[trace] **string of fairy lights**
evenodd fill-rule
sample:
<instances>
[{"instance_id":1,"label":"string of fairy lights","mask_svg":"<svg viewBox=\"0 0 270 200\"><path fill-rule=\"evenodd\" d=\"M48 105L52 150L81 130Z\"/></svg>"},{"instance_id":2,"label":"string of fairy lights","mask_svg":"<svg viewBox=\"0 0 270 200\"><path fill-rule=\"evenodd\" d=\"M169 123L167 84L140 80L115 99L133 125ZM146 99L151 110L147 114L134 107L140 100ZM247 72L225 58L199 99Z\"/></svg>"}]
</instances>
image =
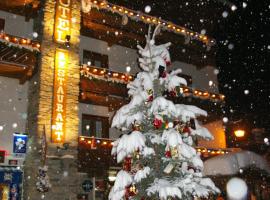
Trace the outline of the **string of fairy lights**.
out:
<instances>
[{"instance_id":1,"label":"string of fairy lights","mask_svg":"<svg viewBox=\"0 0 270 200\"><path fill-rule=\"evenodd\" d=\"M10 45L21 48L21 47L29 50L36 51L40 52L40 44L36 41L35 41L28 39L15 36L14 36L1 32L0 35L0 42L8 43Z\"/></svg>"},{"instance_id":2,"label":"string of fairy lights","mask_svg":"<svg viewBox=\"0 0 270 200\"><path fill-rule=\"evenodd\" d=\"M112 148L114 144L114 140L101 138L91 137L83 136L79 136L79 143L87 148L92 149L96 149L105 148L110 149ZM198 147L196 147L196 151L201 153L203 156L207 156L222 155L227 154L235 150L233 149L221 149Z\"/></svg>"},{"instance_id":3,"label":"string of fairy lights","mask_svg":"<svg viewBox=\"0 0 270 200\"><path fill-rule=\"evenodd\" d=\"M134 80L134 76L131 75L127 73L115 72L108 69L102 68L92 67L94 66L83 65L80 70L81 76L87 78L91 79L95 79L113 82L124 84L126 84L131 81ZM180 86L175 88L175 95L178 96L192 96L197 97L203 99L209 99L215 101L224 101L225 97L223 94L211 93L207 91L200 90L191 88L191 87Z\"/></svg>"},{"instance_id":4,"label":"string of fairy lights","mask_svg":"<svg viewBox=\"0 0 270 200\"><path fill-rule=\"evenodd\" d=\"M91 9L91 7L96 7L94 8L106 10L111 12L116 13L122 16L126 16L132 19L137 21L141 21L147 24L156 25L160 24L161 25L163 29L182 35L191 39L194 39L200 41L209 46L212 46L216 44L215 40L203 34L193 31L181 26L177 25L172 22L164 20L161 19L141 12L132 10L125 7L116 5L103 0L87 0L90 4L89 9L85 8L83 12L89 12Z\"/></svg>"}]
</instances>

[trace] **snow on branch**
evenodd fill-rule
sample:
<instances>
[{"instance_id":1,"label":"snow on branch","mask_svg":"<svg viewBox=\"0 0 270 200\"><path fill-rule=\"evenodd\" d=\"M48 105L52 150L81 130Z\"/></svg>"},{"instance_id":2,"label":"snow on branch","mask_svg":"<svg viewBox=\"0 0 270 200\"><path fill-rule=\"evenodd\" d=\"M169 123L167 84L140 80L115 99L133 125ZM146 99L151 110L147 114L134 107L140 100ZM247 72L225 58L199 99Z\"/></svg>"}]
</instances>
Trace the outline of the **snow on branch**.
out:
<instances>
[{"instance_id":1,"label":"snow on branch","mask_svg":"<svg viewBox=\"0 0 270 200\"><path fill-rule=\"evenodd\" d=\"M125 157L134 152L140 150L138 151L142 151L145 146L145 137L141 132L137 131L133 131L133 132L129 134L125 134L115 142L113 148L112 153L117 153L117 162L121 162Z\"/></svg>"},{"instance_id":2,"label":"snow on branch","mask_svg":"<svg viewBox=\"0 0 270 200\"><path fill-rule=\"evenodd\" d=\"M138 170L134 176L134 181L138 183L139 182L143 179L147 177L147 175L151 174L150 173L150 169L151 168L147 167L142 168L144 169Z\"/></svg>"},{"instance_id":3,"label":"snow on branch","mask_svg":"<svg viewBox=\"0 0 270 200\"><path fill-rule=\"evenodd\" d=\"M123 106L118 110L113 118L112 123L112 127L120 128L125 129L127 129L134 121L141 122L143 118L143 114L140 112L139 112L132 114L131 111L131 107L134 108L136 108L129 105L134 103L131 103ZM139 101L141 100L137 99L133 98L134 101ZM140 96L135 96L138 97Z\"/></svg>"},{"instance_id":4,"label":"snow on branch","mask_svg":"<svg viewBox=\"0 0 270 200\"><path fill-rule=\"evenodd\" d=\"M151 185L150 187L146 189L148 197L156 193L158 193L160 199L163 200L167 200L169 196L170 197L177 197L181 199L182 195L182 194L179 188L171 183L167 180L163 179L155 179L155 180Z\"/></svg>"},{"instance_id":5,"label":"snow on branch","mask_svg":"<svg viewBox=\"0 0 270 200\"><path fill-rule=\"evenodd\" d=\"M174 116L176 115L176 110L175 106L173 102L166 99L164 97L160 96L160 97L155 98L152 103L150 110L149 108L149 113L152 114L157 115L157 114L161 115Z\"/></svg>"},{"instance_id":6,"label":"snow on branch","mask_svg":"<svg viewBox=\"0 0 270 200\"><path fill-rule=\"evenodd\" d=\"M165 80L165 88L169 91L173 91L177 86L184 85L186 86L187 85L187 81L183 78L176 75L182 71L181 69L178 69L173 71L169 74L168 75ZM161 85L164 79L160 79Z\"/></svg>"},{"instance_id":7,"label":"snow on branch","mask_svg":"<svg viewBox=\"0 0 270 200\"><path fill-rule=\"evenodd\" d=\"M164 130L162 136L162 141L167 143L167 145L171 146L169 147L174 147L178 146L178 145L183 143L182 138L178 131L174 129L167 129L169 130Z\"/></svg>"},{"instance_id":8,"label":"snow on branch","mask_svg":"<svg viewBox=\"0 0 270 200\"><path fill-rule=\"evenodd\" d=\"M191 105L179 104L175 104L176 110L176 116L178 117L182 117L182 120L185 121L189 119L198 117L199 116L207 116L207 112L201 109L196 106Z\"/></svg>"},{"instance_id":9,"label":"snow on branch","mask_svg":"<svg viewBox=\"0 0 270 200\"><path fill-rule=\"evenodd\" d=\"M196 130L191 129L191 133L192 135L196 135L203 138L207 140L213 140L214 138L207 128L200 126L197 120L195 120L195 122Z\"/></svg>"},{"instance_id":10,"label":"snow on branch","mask_svg":"<svg viewBox=\"0 0 270 200\"><path fill-rule=\"evenodd\" d=\"M119 171L116 177L116 179L114 185L111 190L109 196L109 200L119 200L123 198L125 194L125 188L131 184L133 180L131 175L127 172L123 170L122 170L120 171Z\"/></svg>"}]
</instances>

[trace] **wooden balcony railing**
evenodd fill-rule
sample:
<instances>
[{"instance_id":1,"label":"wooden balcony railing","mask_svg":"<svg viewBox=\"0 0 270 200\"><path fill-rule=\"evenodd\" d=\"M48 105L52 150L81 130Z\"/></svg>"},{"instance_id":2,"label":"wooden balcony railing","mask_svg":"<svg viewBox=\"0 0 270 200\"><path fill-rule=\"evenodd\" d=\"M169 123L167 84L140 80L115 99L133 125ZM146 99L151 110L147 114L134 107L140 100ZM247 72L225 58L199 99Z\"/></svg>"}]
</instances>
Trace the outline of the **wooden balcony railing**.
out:
<instances>
[{"instance_id":1,"label":"wooden balcony railing","mask_svg":"<svg viewBox=\"0 0 270 200\"><path fill-rule=\"evenodd\" d=\"M121 164L117 164L115 157L111 155L111 152L113 145L114 140L106 138L98 138L92 137L80 136L78 143L79 143L78 148L78 159L79 165L78 170L81 172L89 173L93 175L101 175L110 168L115 167L121 167ZM240 150L233 148L220 149L216 148L212 148L196 147L197 152L200 152L203 160L205 160L211 157L226 154Z\"/></svg>"},{"instance_id":2,"label":"wooden balcony railing","mask_svg":"<svg viewBox=\"0 0 270 200\"><path fill-rule=\"evenodd\" d=\"M12 78L16 78L19 79L21 84L22 84L32 76L34 72L37 65L37 58L40 47L40 44L31 40L17 37L2 33L0 33L0 75Z\"/></svg>"},{"instance_id":3,"label":"wooden balcony railing","mask_svg":"<svg viewBox=\"0 0 270 200\"><path fill-rule=\"evenodd\" d=\"M80 96L80 102L92 104L105 106L109 107L109 111L114 111L119 109L123 105L129 102L128 91L126 87L126 84L134 79L134 76L128 74L117 72L112 71L108 69L87 66L85 65L81 67ZM168 98L176 103L192 104L200 107L206 110L211 113L218 115L222 114L221 112L221 108L219 108L223 106L225 96L221 94L207 92L207 91L198 90L190 87L183 86L175 87L175 96L171 96L168 92ZM217 117L213 115L213 119Z\"/></svg>"}]
</instances>

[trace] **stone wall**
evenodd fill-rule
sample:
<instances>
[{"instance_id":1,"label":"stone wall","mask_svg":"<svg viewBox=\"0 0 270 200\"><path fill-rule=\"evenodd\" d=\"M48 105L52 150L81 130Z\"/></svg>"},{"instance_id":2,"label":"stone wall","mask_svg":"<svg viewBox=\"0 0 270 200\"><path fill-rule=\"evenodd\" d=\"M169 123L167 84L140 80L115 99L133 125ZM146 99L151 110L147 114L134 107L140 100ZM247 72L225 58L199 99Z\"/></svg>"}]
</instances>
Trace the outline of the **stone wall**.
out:
<instances>
[{"instance_id":1,"label":"stone wall","mask_svg":"<svg viewBox=\"0 0 270 200\"><path fill-rule=\"evenodd\" d=\"M34 26L36 30L40 29L41 50L39 70L29 83L29 93L28 122L27 129L30 134L29 148L24 169L25 173L24 184L24 199L30 199L34 200L43 199L54 200L61 199L76 199L77 194L82 192L80 183L85 175L77 173L77 144L79 129L78 103L80 75L79 70L79 51L80 29L80 1L73 0L72 11L71 45L68 49L63 45L55 43L53 39L55 8L55 1L51 0L45 0L44 3L43 15L36 19ZM55 144L51 143L52 111L55 53L57 48L67 49L69 52L69 59L67 74L67 90L66 113L66 129L65 142L69 145L66 150L62 144ZM42 197L41 193L37 192L35 187L36 181L36 176L38 168L41 164L40 159L41 137L45 128L48 145L47 158L46 163L48 166L48 172L52 186L51 190Z\"/></svg>"}]
</instances>

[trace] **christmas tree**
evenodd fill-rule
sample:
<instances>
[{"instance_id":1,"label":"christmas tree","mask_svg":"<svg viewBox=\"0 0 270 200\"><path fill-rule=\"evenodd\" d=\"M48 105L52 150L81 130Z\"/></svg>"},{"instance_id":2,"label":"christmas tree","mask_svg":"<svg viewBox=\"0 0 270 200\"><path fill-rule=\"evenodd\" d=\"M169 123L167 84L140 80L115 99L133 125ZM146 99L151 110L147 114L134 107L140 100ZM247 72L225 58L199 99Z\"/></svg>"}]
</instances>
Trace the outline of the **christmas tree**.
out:
<instances>
[{"instance_id":1,"label":"christmas tree","mask_svg":"<svg viewBox=\"0 0 270 200\"><path fill-rule=\"evenodd\" d=\"M112 122L112 126L119 129L124 132L121 137L115 142L111 153L117 157L117 162L123 162L123 169L118 172L114 185L111 189L109 196L109 200L132 199L144 200L151 199L159 199L163 200L172 199L193 199L197 197L207 197L211 193L218 193L219 190L209 178L203 177L202 173L203 163L194 147L194 140L199 137L212 140L212 136L207 129L201 126L196 119L197 116L207 116L206 112L193 105L175 104L166 98L166 94L174 96L176 87L187 84L186 80L178 76L180 71L176 70L169 73L167 68L171 63L169 51L168 50L170 43L159 45L155 45L155 37L160 30L158 25L154 31L152 39L150 27L147 35L145 48L138 46L140 56L139 63L143 71L138 73L135 79L127 85L131 99L130 103L120 108L116 113Z\"/></svg>"}]
</instances>

